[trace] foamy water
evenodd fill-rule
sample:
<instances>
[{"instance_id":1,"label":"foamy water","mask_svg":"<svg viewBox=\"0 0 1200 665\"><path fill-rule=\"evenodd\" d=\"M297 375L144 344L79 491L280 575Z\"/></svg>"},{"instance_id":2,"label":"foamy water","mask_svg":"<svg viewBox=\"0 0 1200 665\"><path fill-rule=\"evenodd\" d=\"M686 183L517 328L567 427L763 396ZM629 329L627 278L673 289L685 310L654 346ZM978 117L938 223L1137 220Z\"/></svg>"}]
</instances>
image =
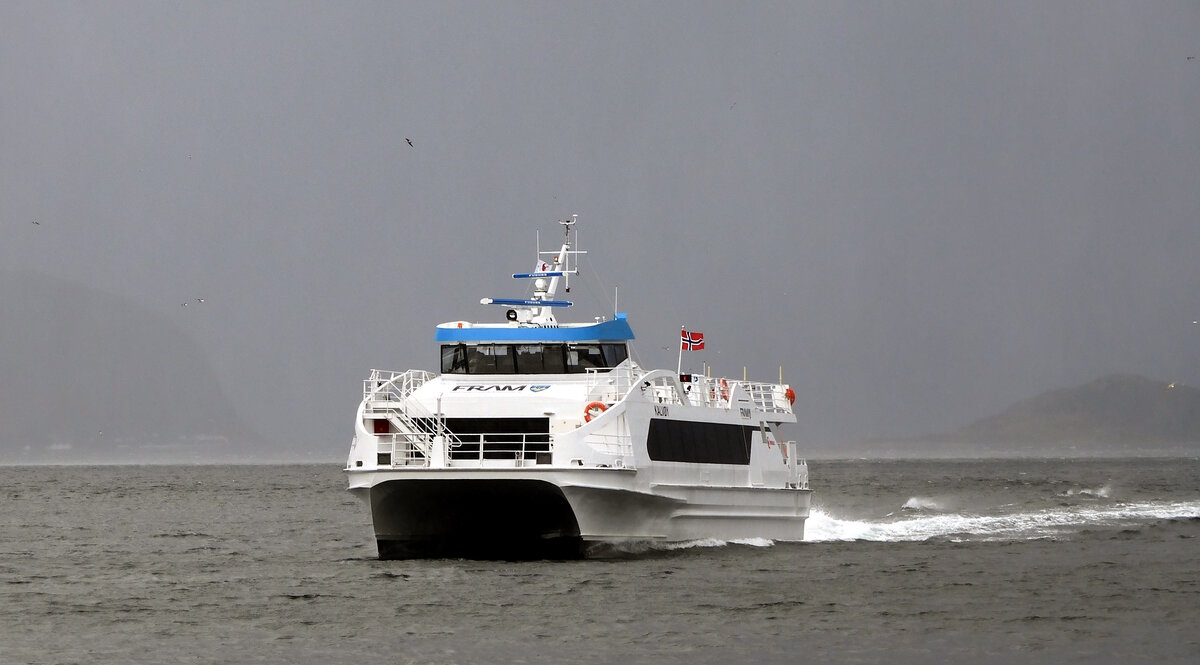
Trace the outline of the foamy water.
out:
<instances>
[{"instance_id":1,"label":"foamy water","mask_svg":"<svg viewBox=\"0 0 1200 665\"><path fill-rule=\"evenodd\" d=\"M946 501L931 498L921 497L913 497L904 503L901 509L908 510L935 511L940 511L945 510Z\"/></svg>"},{"instance_id":2,"label":"foamy water","mask_svg":"<svg viewBox=\"0 0 1200 665\"><path fill-rule=\"evenodd\" d=\"M865 540L874 541L910 541L934 538L1000 540L1041 538L1101 527L1118 527L1123 524L1151 520L1200 518L1200 502L1168 502L1106 506L1072 506L1006 514L985 515L955 514L924 515L881 520L840 519L820 509L814 509L806 523L805 540L811 542Z\"/></svg>"},{"instance_id":3,"label":"foamy water","mask_svg":"<svg viewBox=\"0 0 1200 665\"><path fill-rule=\"evenodd\" d=\"M1111 485L1105 485L1101 487L1092 489L1084 488L1073 488L1064 492L1062 496L1072 497L1077 496L1084 497L1109 498L1112 494L1112 489Z\"/></svg>"}]
</instances>

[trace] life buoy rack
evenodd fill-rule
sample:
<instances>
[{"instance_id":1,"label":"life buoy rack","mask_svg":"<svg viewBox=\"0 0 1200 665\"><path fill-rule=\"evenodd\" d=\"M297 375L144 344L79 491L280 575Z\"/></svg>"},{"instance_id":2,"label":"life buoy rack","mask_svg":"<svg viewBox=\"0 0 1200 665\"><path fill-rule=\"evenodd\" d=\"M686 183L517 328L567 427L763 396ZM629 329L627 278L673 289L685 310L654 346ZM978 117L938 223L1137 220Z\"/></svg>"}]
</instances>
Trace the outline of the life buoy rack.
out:
<instances>
[{"instance_id":1,"label":"life buoy rack","mask_svg":"<svg viewBox=\"0 0 1200 665\"><path fill-rule=\"evenodd\" d=\"M600 415L607 409L607 405L598 401L596 402L592 402L587 405L584 410L584 416L585 422L590 422L591 419Z\"/></svg>"},{"instance_id":2,"label":"life buoy rack","mask_svg":"<svg viewBox=\"0 0 1200 665\"><path fill-rule=\"evenodd\" d=\"M723 401L728 401L729 397L729 388L727 380L723 377L720 381L720 396Z\"/></svg>"}]
</instances>

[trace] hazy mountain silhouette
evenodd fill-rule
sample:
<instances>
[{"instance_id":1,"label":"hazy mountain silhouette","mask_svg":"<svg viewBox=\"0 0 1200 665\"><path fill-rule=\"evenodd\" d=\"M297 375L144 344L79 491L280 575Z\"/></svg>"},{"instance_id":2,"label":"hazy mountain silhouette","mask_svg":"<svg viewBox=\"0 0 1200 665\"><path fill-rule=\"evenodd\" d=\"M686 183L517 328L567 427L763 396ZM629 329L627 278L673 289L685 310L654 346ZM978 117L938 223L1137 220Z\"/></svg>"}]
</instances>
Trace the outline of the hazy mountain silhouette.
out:
<instances>
[{"instance_id":1,"label":"hazy mountain silhouette","mask_svg":"<svg viewBox=\"0 0 1200 665\"><path fill-rule=\"evenodd\" d=\"M236 457L239 449L256 438L239 418L231 401L224 394L201 347L169 318L127 300L80 285L28 272L0 272L0 335L0 454L4 463L51 461L178 461Z\"/></svg>"},{"instance_id":2,"label":"hazy mountain silhouette","mask_svg":"<svg viewBox=\"0 0 1200 665\"><path fill-rule=\"evenodd\" d=\"M999 414L975 422L957 431L936 438L941 440L993 446L997 444L1012 446L1073 444L1078 451L1117 452L1144 451L1166 445L1173 448L1200 448L1200 389L1135 375L1113 374L1077 387L1047 391L1027 400L1015 404Z\"/></svg>"},{"instance_id":3,"label":"hazy mountain silhouette","mask_svg":"<svg viewBox=\"0 0 1200 665\"><path fill-rule=\"evenodd\" d=\"M1049 390L954 431L908 438L882 438L862 442L831 445L809 444L806 454L816 457L1001 457L1024 456L1133 456L1193 455L1200 452L1200 388L1128 374L1112 374L1076 387Z\"/></svg>"}]
</instances>

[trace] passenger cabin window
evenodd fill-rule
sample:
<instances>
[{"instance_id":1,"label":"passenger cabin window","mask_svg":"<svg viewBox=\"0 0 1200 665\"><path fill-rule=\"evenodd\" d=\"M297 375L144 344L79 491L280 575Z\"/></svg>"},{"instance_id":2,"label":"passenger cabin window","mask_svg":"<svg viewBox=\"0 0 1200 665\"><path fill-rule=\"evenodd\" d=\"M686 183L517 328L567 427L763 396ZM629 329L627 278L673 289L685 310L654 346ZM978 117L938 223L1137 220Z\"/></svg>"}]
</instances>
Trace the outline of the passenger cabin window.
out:
<instances>
[{"instance_id":1,"label":"passenger cabin window","mask_svg":"<svg viewBox=\"0 0 1200 665\"><path fill-rule=\"evenodd\" d=\"M468 374L515 374L514 360L508 345L479 345L466 347Z\"/></svg>"},{"instance_id":2,"label":"passenger cabin window","mask_svg":"<svg viewBox=\"0 0 1200 665\"><path fill-rule=\"evenodd\" d=\"M584 373L589 370L606 371L628 359L627 347L624 343L584 344L448 344L441 347L441 373L462 374L553 374Z\"/></svg>"}]
</instances>

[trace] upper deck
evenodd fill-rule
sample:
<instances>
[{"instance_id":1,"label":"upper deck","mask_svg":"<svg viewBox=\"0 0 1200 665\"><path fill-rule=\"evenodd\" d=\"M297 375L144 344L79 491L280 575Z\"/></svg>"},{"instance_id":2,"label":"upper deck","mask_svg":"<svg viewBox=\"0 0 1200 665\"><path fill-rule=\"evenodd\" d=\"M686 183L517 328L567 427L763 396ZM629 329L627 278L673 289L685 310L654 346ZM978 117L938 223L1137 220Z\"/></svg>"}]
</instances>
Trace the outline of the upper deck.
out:
<instances>
[{"instance_id":1,"label":"upper deck","mask_svg":"<svg viewBox=\"0 0 1200 665\"><path fill-rule=\"evenodd\" d=\"M482 324L463 321L439 324L436 329L435 341L439 343L487 343L492 342L518 344L585 342L622 342L633 340L635 336L623 312L618 312L614 319L592 323L540 325L515 322Z\"/></svg>"}]
</instances>

